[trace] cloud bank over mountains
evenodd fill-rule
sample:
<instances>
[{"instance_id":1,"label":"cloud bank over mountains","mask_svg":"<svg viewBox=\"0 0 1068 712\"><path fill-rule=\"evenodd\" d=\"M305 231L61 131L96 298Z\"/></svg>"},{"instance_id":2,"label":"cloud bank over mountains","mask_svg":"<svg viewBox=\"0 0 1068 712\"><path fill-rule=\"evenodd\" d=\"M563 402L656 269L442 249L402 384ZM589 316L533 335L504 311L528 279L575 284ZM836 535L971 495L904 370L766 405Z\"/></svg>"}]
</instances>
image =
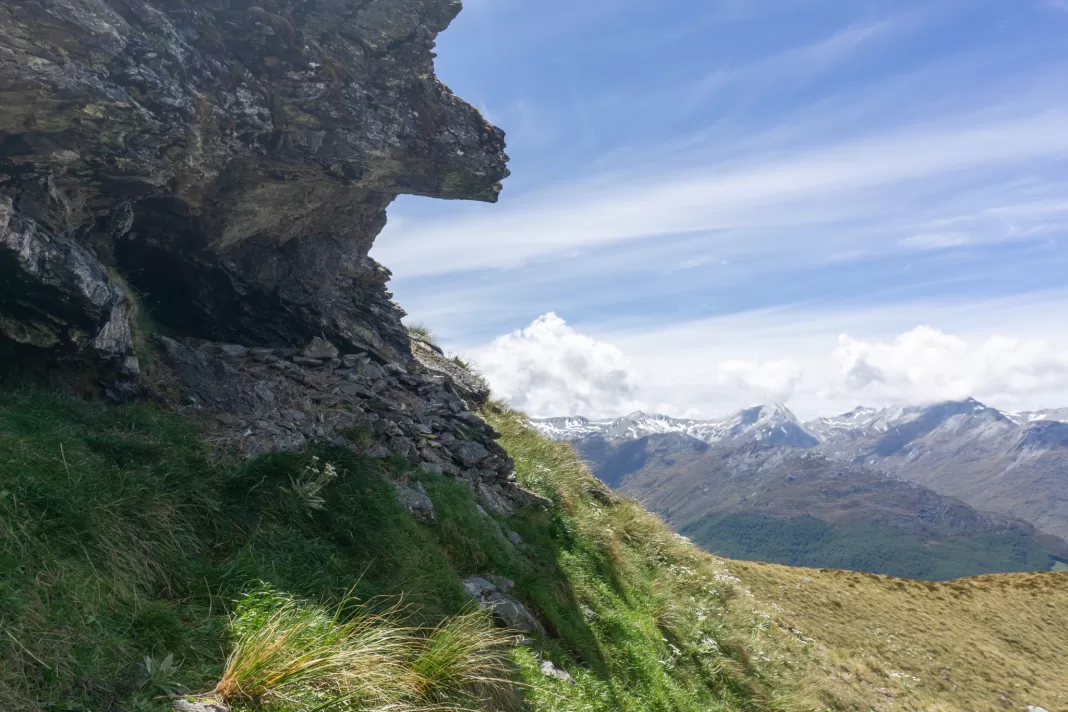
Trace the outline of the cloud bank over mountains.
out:
<instances>
[{"instance_id":1,"label":"cloud bank over mountains","mask_svg":"<svg viewBox=\"0 0 1068 712\"><path fill-rule=\"evenodd\" d=\"M644 404L637 399L638 390L630 364L618 348L575 331L553 312L537 318L527 327L498 338L487 348L476 356L477 363L491 384L495 393L529 414L560 413L619 413L640 409Z\"/></svg>"},{"instance_id":2,"label":"cloud bank over mountains","mask_svg":"<svg viewBox=\"0 0 1068 712\"><path fill-rule=\"evenodd\" d=\"M920 325L890 338L864 340L845 333L824 340L826 347L790 358L699 360L686 355L683 343L677 351L661 340L654 354L631 354L611 341L583 334L553 312L536 318L529 326L500 337L474 352L475 360L498 395L535 417L576 414L592 417L618 416L638 409L688 417L711 417L759 403L787 402L807 416L829 415L860 405L920 404L973 397L1010 410L1052 405L1047 399L1063 393L1068 403L1068 349L1043 340L994 335L979 339L946 333L930 325Z\"/></svg>"}]
</instances>

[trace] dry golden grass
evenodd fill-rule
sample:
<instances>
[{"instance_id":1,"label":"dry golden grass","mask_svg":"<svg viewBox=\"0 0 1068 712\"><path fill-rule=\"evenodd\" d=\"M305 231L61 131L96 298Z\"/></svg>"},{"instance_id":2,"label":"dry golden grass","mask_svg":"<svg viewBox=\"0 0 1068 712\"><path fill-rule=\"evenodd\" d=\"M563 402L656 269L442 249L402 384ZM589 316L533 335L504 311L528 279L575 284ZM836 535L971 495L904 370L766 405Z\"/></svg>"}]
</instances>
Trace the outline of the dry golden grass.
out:
<instances>
[{"instance_id":1,"label":"dry golden grass","mask_svg":"<svg viewBox=\"0 0 1068 712\"><path fill-rule=\"evenodd\" d=\"M1055 712L1068 712L1068 574L1047 572L991 575L946 582L905 580L848 571L802 569L762 563L731 561L725 564L759 599L771 603L778 625L809 641L809 678L814 692L828 704L844 709L919 710L934 712L982 712L986 710L1018 710L1030 704Z\"/></svg>"}]
</instances>

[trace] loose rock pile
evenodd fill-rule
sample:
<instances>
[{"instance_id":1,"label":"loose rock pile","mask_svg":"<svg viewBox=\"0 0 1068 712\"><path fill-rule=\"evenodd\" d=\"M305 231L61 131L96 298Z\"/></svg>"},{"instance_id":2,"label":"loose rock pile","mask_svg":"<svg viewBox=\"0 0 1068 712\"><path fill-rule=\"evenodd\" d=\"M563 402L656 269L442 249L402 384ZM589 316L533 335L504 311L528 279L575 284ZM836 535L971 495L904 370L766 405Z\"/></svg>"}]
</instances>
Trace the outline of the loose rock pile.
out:
<instances>
[{"instance_id":1,"label":"loose rock pile","mask_svg":"<svg viewBox=\"0 0 1068 712\"><path fill-rule=\"evenodd\" d=\"M509 513L516 506L532 506L542 499L516 485L513 461L496 441L499 434L470 409L469 400L480 398L439 368L439 363L425 353L405 366L397 363L380 364L367 353L342 354L331 343L316 337L305 349L257 348L188 339L183 341L157 336L161 356L155 381L145 388L151 397L173 404L180 411L203 416L215 445L251 456L279 450L299 450L314 442L327 442L375 457L400 456L427 470L458 478L470 485L486 508L496 513ZM415 507L429 515L433 508Z\"/></svg>"}]
</instances>

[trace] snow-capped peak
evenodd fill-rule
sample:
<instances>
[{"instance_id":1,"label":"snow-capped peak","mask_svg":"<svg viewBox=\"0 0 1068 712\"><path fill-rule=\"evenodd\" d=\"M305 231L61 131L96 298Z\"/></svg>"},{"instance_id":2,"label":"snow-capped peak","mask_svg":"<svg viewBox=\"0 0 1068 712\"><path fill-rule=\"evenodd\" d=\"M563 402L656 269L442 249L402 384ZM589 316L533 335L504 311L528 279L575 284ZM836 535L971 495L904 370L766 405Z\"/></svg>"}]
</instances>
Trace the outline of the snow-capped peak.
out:
<instances>
[{"instance_id":1,"label":"snow-capped peak","mask_svg":"<svg viewBox=\"0 0 1068 712\"><path fill-rule=\"evenodd\" d=\"M709 444L714 444L727 439L749 438L757 441L801 447L811 447L818 443L812 435L806 432L795 416L784 404L777 404L749 408L719 420L680 419L661 414L650 414L639 411L613 420L591 420L580 417L562 417L532 420L531 424L544 435L554 440L573 441L593 437L602 437L611 441L634 440L654 434L680 433Z\"/></svg>"}]
</instances>

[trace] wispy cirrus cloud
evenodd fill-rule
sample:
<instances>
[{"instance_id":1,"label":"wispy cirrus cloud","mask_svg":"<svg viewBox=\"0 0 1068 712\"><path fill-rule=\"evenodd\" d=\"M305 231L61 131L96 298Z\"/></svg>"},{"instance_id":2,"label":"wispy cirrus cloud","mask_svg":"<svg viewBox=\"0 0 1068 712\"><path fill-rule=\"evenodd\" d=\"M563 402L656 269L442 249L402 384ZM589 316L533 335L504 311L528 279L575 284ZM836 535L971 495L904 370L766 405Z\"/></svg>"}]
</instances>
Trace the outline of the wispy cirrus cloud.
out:
<instances>
[{"instance_id":1,"label":"wispy cirrus cloud","mask_svg":"<svg viewBox=\"0 0 1068 712\"><path fill-rule=\"evenodd\" d=\"M393 287L401 304L456 348L480 351L502 333L500 372L516 380L515 363L536 352L556 365L538 377L539 387L512 383L508 392L532 392L527 408L572 402L543 385L574 383L590 408L608 410L614 388L601 391L596 358L569 372L585 336L618 348L633 386L620 402L716 411L781 396L807 412L826 412L866 394L844 387L831 355L840 334L870 347L860 364L883 369L888 391L872 381L866 395L883 400L918 390L894 375L887 353L908 362L896 340L926 323L969 346L946 364L964 364L994 337L1061 343L1063 329L1041 291L1062 287L1068 263L1068 104L1063 90L1068 73L1062 42L1068 19L1054 5L903 1L892 5L772 0L589 1L573 12L567 0L547 0L538 6L482 0L441 39L439 70L456 92L483 105L508 130L513 173L498 205L445 204L402 198L373 252L396 276ZM1055 396L1009 390L993 396L1007 403ZM1018 311L988 307L1020 298ZM568 316L568 322L537 320L549 312ZM565 350L548 346L560 334Z\"/></svg>"},{"instance_id":2,"label":"wispy cirrus cloud","mask_svg":"<svg viewBox=\"0 0 1068 712\"><path fill-rule=\"evenodd\" d=\"M623 176L617 182L606 176L533 195L513 203L459 217L409 223L384 235L375 254L406 278L461 271L514 267L567 250L658 236L727 229L780 226L851 219L871 210L872 193L893 185L937 179L965 171L980 171L1033 160L1046 161L1068 156L1068 105L1041 114L983 123L962 117L862 139L825 145L793 157L649 176L644 180Z\"/></svg>"}]
</instances>

